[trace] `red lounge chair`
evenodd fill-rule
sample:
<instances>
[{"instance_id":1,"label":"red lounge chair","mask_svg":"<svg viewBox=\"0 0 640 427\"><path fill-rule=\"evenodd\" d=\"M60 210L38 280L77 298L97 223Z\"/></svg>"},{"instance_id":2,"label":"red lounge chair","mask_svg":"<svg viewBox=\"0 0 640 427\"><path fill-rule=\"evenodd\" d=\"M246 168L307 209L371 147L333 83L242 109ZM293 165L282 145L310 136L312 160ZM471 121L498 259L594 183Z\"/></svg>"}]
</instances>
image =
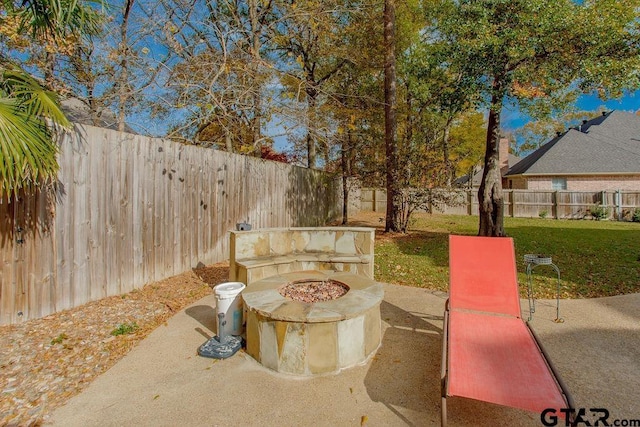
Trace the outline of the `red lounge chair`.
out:
<instances>
[{"instance_id":1,"label":"red lounge chair","mask_svg":"<svg viewBox=\"0 0 640 427\"><path fill-rule=\"evenodd\" d=\"M560 408L575 408L572 400L532 329L521 318L521 314L513 240L509 238L494 238L451 235L449 241L450 291L445 311L442 365L442 425L446 426L446 397L455 396L479 400L540 413L547 408L554 408L561 416Z\"/></svg>"}]
</instances>

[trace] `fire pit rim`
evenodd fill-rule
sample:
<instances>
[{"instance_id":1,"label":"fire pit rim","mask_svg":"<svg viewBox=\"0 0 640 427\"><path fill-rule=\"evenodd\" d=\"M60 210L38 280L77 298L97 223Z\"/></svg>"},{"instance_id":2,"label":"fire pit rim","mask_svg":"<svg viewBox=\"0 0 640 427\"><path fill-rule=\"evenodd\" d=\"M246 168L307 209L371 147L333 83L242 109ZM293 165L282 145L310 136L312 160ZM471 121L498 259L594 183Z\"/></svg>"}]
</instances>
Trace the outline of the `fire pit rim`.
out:
<instances>
[{"instance_id":1,"label":"fire pit rim","mask_svg":"<svg viewBox=\"0 0 640 427\"><path fill-rule=\"evenodd\" d=\"M243 291L242 296L246 309L255 311L260 315L274 320L309 323L330 322L353 318L363 314L373 307L381 303L384 293L382 284L366 277L350 273L311 270L292 272L266 278L253 283ZM284 297L279 293L278 288L284 284L303 279L315 280L330 279L344 283L349 287L349 291L341 297L333 300L311 303L295 301Z\"/></svg>"}]
</instances>

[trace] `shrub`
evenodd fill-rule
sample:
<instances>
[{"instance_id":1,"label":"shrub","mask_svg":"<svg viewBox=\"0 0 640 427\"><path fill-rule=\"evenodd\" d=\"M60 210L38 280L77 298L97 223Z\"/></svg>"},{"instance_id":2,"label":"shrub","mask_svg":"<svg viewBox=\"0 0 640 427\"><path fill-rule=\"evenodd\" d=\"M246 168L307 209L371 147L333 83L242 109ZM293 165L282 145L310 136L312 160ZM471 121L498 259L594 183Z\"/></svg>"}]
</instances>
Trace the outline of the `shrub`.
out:
<instances>
[{"instance_id":1,"label":"shrub","mask_svg":"<svg viewBox=\"0 0 640 427\"><path fill-rule=\"evenodd\" d=\"M635 209L632 215L632 221L635 222L640 222L640 209Z\"/></svg>"},{"instance_id":2,"label":"shrub","mask_svg":"<svg viewBox=\"0 0 640 427\"><path fill-rule=\"evenodd\" d=\"M130 322L132 323L123 323L119 325L115 329L111 331L111 335L115 336L122 335L126 335L134 333L139 327L138 326L135 322Z\"/></svg>"},{"instance_id":3,"label":"shrub","mask_svg":"<svg viewBox=\"0 0 640 427\"><path fill-rule=\"evenodd\" d=\"M598 221L604 219L606 219L609 215L609 209L599 204L596 204L595 206L591 208L590 212L592 217L596 220Z\"/></svg>"},{"instance_id":4,"label":"shrub","mask_svg":"<svg viewBox=\"0 0 640 427\"><path fill-rule=\"evenodd\" d=\"M60 344L62 344L64 340L68 339L68 337L65 333L61 333L55 338L51 340L51 345Z\"/></svg>"},{"instance_id":5,"label":"shrub","mask_svg":"<svg viewBox=\"0 0 640 427\"><path fill-rule=\"evenodd\" d=\"M548 211L546 210L541 210L539 213L539 217L543 219L547 217L548 213Z\"/></svg>"}]
</instances>

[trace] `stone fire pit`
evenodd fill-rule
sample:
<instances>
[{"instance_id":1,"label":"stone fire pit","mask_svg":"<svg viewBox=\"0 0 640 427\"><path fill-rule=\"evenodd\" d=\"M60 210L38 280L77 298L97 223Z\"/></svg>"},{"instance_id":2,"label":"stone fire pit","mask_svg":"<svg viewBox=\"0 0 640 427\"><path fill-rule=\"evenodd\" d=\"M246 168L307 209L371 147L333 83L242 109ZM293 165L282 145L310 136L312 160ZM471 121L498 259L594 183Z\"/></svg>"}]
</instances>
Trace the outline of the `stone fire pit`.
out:
<instances>
[{"instance_id":1,"label":"stone fire pit","mask_svg":"<svg viewBox=\"0 0 640 427\"><path fill-rule=\"evenodd\" d=\"M379 347L381 340L380 304L383 297L382 285L368 278L350 273L326 271L300 271L271 277L252 283L242 294L247 314L246 323L247 353L264 366L278 372L303 376L311 376L338 372L343 369L364 363ZM324 299L326 294L339 294L338 288L348 289L344 295L318 302L301 302L308 299L307 292L318 294ZM332 282L334 287L295 291L296 283L314 286L320 284L327 285ZM302 300L297 301L291 298L303 294Z\"/></svg>"}]
</instances>

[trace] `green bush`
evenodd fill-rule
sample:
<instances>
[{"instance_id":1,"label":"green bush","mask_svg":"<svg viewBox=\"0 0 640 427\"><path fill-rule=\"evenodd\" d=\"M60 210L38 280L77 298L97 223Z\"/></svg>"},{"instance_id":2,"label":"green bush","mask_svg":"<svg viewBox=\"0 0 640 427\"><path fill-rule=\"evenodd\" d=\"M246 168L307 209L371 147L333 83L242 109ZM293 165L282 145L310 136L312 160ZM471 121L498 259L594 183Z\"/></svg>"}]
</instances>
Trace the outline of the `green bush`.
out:
<instances>
[{"instance_id":1,"label":"green bush","mask_svg":"<svg viewBox=\"0 0 640 427\"><path fill-rule=\"evenodd\" d=\"M598 221L604 219L606 219L609 215L609 209L599 204L596 204L595 206L591 208L590 212L592 217L596 220Z\"/></svg>"},{"instance_id":2,"label":"green bush","mask_svg":"<svg viewBox=\"0 0 640 427\"><path fill-rule=\"evenodd\" d=\"M539 213L539 217L543 219L547 217L548 213L548 211L546 210L541 210Z\"/></svg>"},{"instance_id":3,"label":"green bush","mask_svg":"<svg viewBox=\"0 0 640 427\"><path fill-rule=\"evenodd\" d=\"M640 222L640 209L635 209L632 215L632 221L635 222Z\"/></svg>"}]
</instances>

